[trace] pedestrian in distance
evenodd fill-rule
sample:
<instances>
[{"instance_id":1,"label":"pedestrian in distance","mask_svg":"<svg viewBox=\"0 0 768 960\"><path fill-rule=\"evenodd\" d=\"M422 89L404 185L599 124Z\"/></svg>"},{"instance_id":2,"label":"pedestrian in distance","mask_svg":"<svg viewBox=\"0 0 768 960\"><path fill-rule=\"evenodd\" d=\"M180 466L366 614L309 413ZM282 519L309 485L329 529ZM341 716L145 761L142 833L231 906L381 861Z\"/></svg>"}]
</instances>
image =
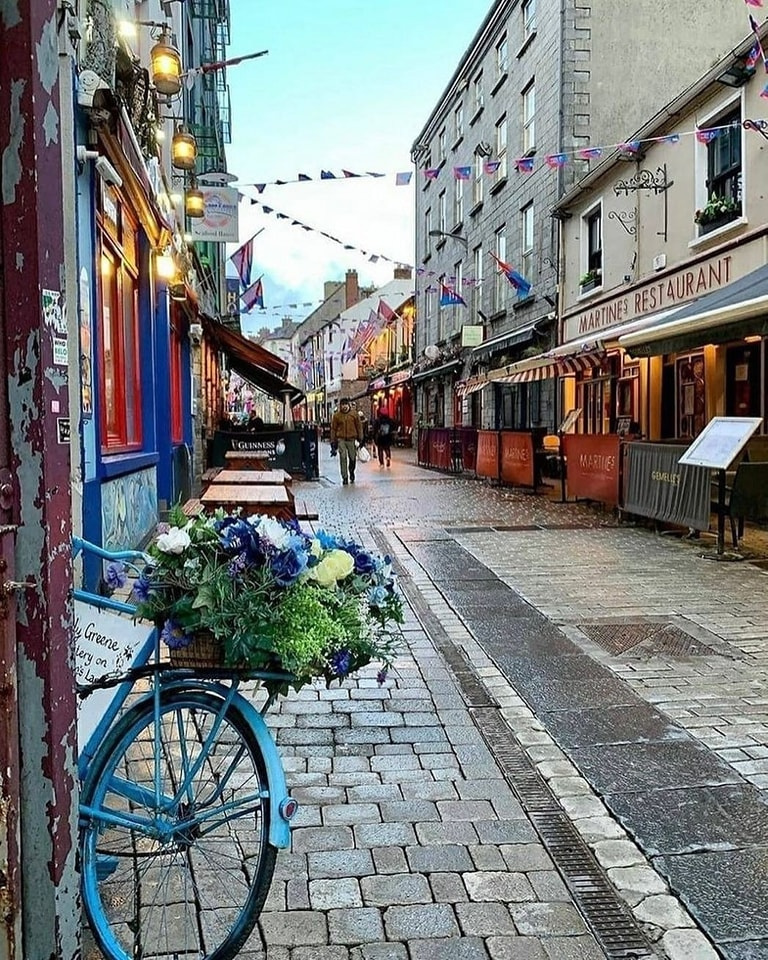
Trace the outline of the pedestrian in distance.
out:
<instances>
[{"instance_id":1,"label":"pedestrian in distance","mask_svg":"<svg viewBox=\"0 0 768 960\"><path fill-rule=\"evenodd\" d=\"M363 441L363 431L360 418L357 413L352 410L349 400L341 400L340 409L334 413L331 423L331 444L337 446L342 484L355 483L355 471L357 459L357 445Z\"/></svg>"},{"instance_id":2,"label":"pedestrian in distance","mask_svg":"<svg viewBox=\"0 0 768 960\"><path fill-rule=\"evenodd\" d=\"M391 466L391 448L395 427L395 423L389 416L384 408L379 408L378 414L374 426L374 438L377 450L380 467L384 467L385 461L388 468Z\"/></svg>"}]
</instances>

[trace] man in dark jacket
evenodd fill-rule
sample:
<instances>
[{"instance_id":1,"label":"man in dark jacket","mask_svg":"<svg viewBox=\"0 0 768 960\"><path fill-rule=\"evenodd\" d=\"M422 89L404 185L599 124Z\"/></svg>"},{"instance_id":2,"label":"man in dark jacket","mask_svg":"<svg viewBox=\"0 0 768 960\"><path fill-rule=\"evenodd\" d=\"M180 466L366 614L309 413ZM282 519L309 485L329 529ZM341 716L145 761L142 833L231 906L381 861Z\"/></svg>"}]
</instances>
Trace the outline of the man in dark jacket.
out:
<instances>
[{"instance_id":1,"label":"man in dark jacket","mask_svg":"<svg viewBox=\"0 0 768 960\"><path fill-rule=\"evenodd\" d=\"M331 423L331 445L336 444L338 449L341 475L343 485L355 482L355 471L357 456L357 445L363 441L363 432L360 418L357 413L352 410L349 400L341 400L340 409L334 413Z\"/></svg>"},{"instance_id":2,"label":"man in dark jacket","mask_svg":"<svg viewBox=\"0 0 768 960\"><path fill-rule=\"evenodd\" d=\"M395 423L389 416L384 408L380 408L374 425L374 439L377 448L379 464L382 468L386 458L386 466L390 468L391 458L391 449L395 427Z\"/></svg>"}]
</instances>

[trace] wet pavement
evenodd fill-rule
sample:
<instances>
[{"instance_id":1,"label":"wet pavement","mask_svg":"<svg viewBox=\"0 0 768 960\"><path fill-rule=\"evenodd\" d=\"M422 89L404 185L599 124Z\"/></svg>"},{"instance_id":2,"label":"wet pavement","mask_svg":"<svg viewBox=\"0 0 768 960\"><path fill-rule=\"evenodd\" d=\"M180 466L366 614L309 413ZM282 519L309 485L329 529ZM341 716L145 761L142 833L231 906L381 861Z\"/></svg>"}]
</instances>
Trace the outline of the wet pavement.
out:
<instances>
[{"instance_id":1,"label":"wet pavement","mask_svg":"<svg viewBox=\"0 0 768 960\"><path fill-rule=\"evenodd\" d=\"M323 446L322 480L295 489L320 512L316 526L347 533L394 555L409 605L403 655L383 689L370 673L332 690L309 688L284 700L272 720L293 794L302 803L291 852L282 854L260 927L240 956L254 960L453 960L591 960L653 956L679 960L768 958L768 618L765 572L751 563L711 563L699 557L708 545L658 536L649 529L619 526L612 512L588 504L558 503L559 489L543 497L419 469L412 451L394 450L391 469L360 464L355 486L341 487L337 463ZM747 545L760 556L766 538L752 533Z\"/></svg>"}]
</instances>

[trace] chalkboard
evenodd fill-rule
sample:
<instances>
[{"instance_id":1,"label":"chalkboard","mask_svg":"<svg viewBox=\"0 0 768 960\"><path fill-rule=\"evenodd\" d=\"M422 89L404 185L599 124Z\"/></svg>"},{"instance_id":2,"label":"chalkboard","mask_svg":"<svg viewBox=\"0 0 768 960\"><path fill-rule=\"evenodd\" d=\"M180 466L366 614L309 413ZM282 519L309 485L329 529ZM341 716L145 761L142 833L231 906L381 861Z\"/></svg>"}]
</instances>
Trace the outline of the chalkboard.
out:
<instances>
[{"instance_id":1,"label":"chalkboard","mask_svg":"<svg viewBox=\"0 0 768 960\"><path fill-rule=\"evenodd\" d=\"M569 411L562 422L559 429L559 433L564 434L568 432L576 423L582 412L582 408L577 407Z\"/></svg>"},{"instance_id":2,"label":"chalkboard","mask_svg":"<svg viewBox=\"0 0 768 960\"><path fill-rule=\"evenodd\" d=\"M714 417L707 425L679 459L680 464L726 470L733 462L763 421L761 417L746 418L732 417Z\"/></svg>"}]
</instances>

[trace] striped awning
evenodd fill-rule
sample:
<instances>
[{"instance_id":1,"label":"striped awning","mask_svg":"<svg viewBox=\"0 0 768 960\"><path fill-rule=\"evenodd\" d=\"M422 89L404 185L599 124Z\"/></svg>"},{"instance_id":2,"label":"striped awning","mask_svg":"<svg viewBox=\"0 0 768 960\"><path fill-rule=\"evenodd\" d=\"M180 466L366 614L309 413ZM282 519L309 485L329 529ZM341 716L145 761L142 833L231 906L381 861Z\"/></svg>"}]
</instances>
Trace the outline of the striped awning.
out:
<instances>
[{"instance_id":1,"label":"striped awning","mask_svg":"<svg viewBox=\"0 0 768 960\"><path fill-rule=\"evenodd\" d=\"M554 356L552 351L529 358L489 372L488 378L494 382L511 384L531 382L556 377L574 376L600 366L605 358L605 350L593 350L571 355Z\"/></svg>"},{"instance_id":2,"label":"striped awning","mask_svg":"<svg viewBox=\"0 0 768 960\"><path fill-rule=\"evenodd\" d=\"M462 398L480 390L488 384L488 379L486 375L468 378L455 384L455 391L458 396Z\"/></svg>"}]
</instances>

